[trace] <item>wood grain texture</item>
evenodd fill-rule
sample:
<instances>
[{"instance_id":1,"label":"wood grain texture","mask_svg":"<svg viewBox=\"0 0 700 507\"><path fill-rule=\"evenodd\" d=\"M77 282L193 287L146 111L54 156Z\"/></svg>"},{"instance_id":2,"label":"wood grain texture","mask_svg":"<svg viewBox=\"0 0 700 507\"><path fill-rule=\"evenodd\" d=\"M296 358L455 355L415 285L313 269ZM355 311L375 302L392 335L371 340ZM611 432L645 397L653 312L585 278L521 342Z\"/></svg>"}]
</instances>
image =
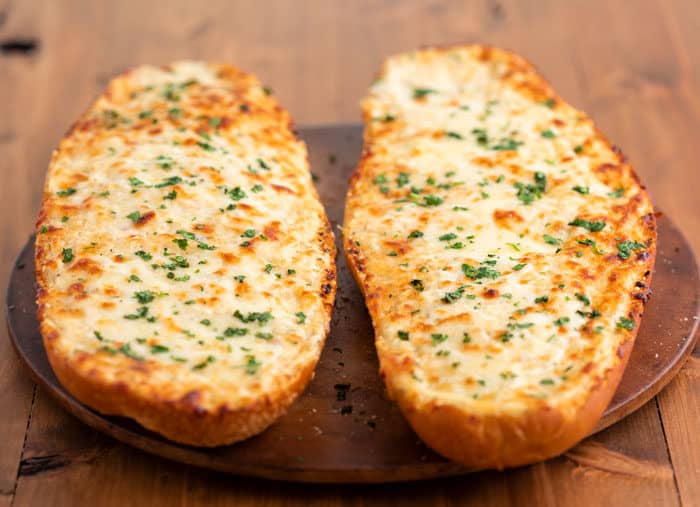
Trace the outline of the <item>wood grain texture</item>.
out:
<instances>
[{"instance_id":1,"label":"wood grain texture","mask_svg":"<svg viewBox=\"0 0 700 507\"><path fill-rule=\"evenodd\" d=\"M40 44L35 52L0 52L0 172L1 283L5 283L10 264L32 228L49 154L67 127L111 76L129 65L191 57L229 61L256 73L273 87L299 124L358 120L358 103L384 55L424 44L472 40L509 47L532 60L565 98L588 112L609 137L623 148L652 192L655 202L681 226L696 250L700 252L700 215L697 211L700 103L700 8L695 0L639 0L633 3L596 0L544 1L482 0L472 2L371 0L230 2L150 2L147 9L142 1L0 0L0 43L20 38L36 38ZM156 459L95 435L60 410L39 391L34 405L23 468L39 472L20 477L13 505L58 505L147 503L157 505L516 505L526 503L545 505L625 505L694 505L699 497L697 450L700 446L700 382L694 362L659 396L660 419L655 401L592 440L621 455L644 462L645 479L613 471L591 470L591 461L577 455L514 471L393 487L339 489L280 484L225 477ZM0 433L0 505L10 504L32 398L32 385L20 371L6 339L0 336ZM43 471L40 464L67 451L78 463ZM665 471L672 465L678 487ZM594 447L589 454L603 456L604 451Z\"/></svg>"}]
</instances>

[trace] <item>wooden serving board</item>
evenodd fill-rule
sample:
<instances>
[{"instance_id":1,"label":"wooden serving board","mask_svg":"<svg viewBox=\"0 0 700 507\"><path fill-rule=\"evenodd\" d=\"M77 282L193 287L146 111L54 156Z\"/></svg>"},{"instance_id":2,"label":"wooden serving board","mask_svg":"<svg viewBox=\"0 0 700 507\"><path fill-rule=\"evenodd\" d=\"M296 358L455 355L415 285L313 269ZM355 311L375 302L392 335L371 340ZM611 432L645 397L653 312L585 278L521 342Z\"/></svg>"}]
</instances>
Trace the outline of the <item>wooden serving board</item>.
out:
<instances>
[{"instance_id":1,"label":"wooden serving board","mask_svg":"<svg viewBox=\"0 0 700 507\"><path fill-rule=\"evenodd\" d=\"M360 154L363 133L357 125L301 129L300 135L308 144L312 169L317 178L316 185L336 232L338 248L338 292L330 333L313 381L287 414L261 435L235 445L212 449L195 448L172 443L124 418L103 416L80 403L61 387L49 366L36 321L33 237L27 244L18 259L10 279L7 296L7 321L15 349L34 379L59 401L64 408L90 426L142 450L185 463L236 474L305 482L383 482L425 479L466 473L471 471L441 458L420 442L395 406L385 395L374 348L372 327L361 295L349 272L342 253L340 233L336 228L342 221L345 194L349 177ZM618 391L595 431L599 431L626 416L652 398L677 372L693 348L697 331L700 294L697 266L689 245L669 219L659 219L659 247L653 284L653 295L647 306L634 350Z\"/></svg>"}]
</instances>

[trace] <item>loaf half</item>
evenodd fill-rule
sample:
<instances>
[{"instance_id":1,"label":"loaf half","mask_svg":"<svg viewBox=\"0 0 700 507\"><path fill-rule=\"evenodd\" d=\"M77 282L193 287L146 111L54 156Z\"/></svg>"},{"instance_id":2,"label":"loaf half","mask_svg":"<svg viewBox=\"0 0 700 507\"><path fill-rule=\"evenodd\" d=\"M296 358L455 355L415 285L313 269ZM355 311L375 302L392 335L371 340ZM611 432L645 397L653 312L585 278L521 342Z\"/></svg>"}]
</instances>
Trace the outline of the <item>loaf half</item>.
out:
<instances>
[{"instance_id":1,"label":"loaf half","mask_svg":"<svg viewBox=\"0 0 700 507\"><path fill-rule=\"evenodd\" d=\"M656 246L655 217L650 199L623 155L596 129L588 116L561 100L529 63L510 52L482 46L466 46L410 52L388 58L364 102L365 140L363 156L350 182L344 224L344 249L363 293L373 322L381 372L389 392L419 436L440 454L471 467L497 469L530 463L560 454L591 432L615 392L629 357L648 293Z\"/></svg>"},{"instance_id":2,"label":"loaf half","mask_svg":"<svg viewBox=\"0 0 700 507\"><path fill-rule=\"evenodd\" d=\"M48 357L59 380L76 398L102 413L129 417L174 441L199 446L214 446L235 442L260 432L280 416L310 381L328 330L335 290L335 248L329 224L312 183L305 145L290 131L291 118L254 76L227 65L182 61L165 67L141 66L115 78L66 135L52 156L37 226L36 265L40 327Z\"/></svg>"}]
</instances>

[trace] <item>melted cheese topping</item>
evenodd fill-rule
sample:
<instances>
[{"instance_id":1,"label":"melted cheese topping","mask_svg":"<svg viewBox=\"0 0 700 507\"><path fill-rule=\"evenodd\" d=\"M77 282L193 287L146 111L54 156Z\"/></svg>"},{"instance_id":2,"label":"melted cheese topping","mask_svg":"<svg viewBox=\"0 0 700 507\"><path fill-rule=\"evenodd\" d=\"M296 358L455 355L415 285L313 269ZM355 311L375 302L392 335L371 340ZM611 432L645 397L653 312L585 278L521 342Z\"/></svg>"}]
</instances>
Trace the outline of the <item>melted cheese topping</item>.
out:
<instances>
[{"instance_id":1,"label":"melted cheese topping","mask_svg":"<svg viewBox=\"0 0 700 507\"><path fill-rule=\"evenodd\" d=\"M71 362L86 377L94 367L104 382L124 382L155 396L177 399L197 390L201 408L244 406L293 382L304 368L317 361L329 325L330 307L335 287L333 238L312 184L305 147L289 130L290 119L254 77L227 66L184 61L165 68L142 66L113 81L107 91L76 124L54 154L47 179L42 214L38 223L37 260L43 333L54 353Z\"/></svg>"},{"instance_id":2,"label":"melted cheese topping","mask_svg":"<svg viewBox=\"0 0 700 507\"><path fill-rule=\"evenodd\" d=\"M364 157L351 184L344 227L346 247L368 301L381 362L391 390L414 393L422 404L435 401L464 404L472 411L521 411L535 399L574 409L585 402L587 393L620 359L616 353L621 344L633 337L641 309L631 299L653 261L655 234L651 204L626 163L597 132L589 118L560 100L526 63L501 52L472 47L416 52L389 58L364 103L366 125Z\"/></svg>"}]
</instances>

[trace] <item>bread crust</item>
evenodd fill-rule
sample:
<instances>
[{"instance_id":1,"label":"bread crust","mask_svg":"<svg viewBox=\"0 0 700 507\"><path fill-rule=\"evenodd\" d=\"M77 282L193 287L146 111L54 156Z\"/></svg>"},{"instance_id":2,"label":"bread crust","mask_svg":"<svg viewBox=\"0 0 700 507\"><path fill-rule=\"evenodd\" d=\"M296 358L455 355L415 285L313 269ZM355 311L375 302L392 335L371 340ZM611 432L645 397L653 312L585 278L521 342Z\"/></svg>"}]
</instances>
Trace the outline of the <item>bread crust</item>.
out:
<instances>
[{"instance_id":1,"label":"bread crust","mask_svg":"<svg viewBox=\"0 0 700 507\"><path fill-rule=\"evenodd\" d=\"M100 413L127 417L177 443L210 447L230 444L260 433L280 417L310 382L328 332L336 291L335 240L311 179L305 145L292 133L291 119L256 78L229 65L180 62L160 68L138 67L115 78L104 93L69 130L52 157L37 225L36 262L38 320L48 359L59 381L74 397ZM92 221L105 215L95 202L97 193L117 206L131 197L111 198L122 190L114 184L132 165L151 163L164 177L148 185L146 169L130 179L133 196L143 195L143 202L166 202L153 213L142 213L120 241L108 237L122 234L124 218L118 214L101 228L115 231L105 237ZM176 149L163 148L174 137L174 146L190 146L194 157L210 153L247 152L235 142L262 143L261 151L248 153L261 167L250 171L251 184L230 198L223 163L220 171L179 161ZM175 321L188 310L192 321L219 331L215 341L213 331L199 342L213 353L203 363L173 354L177 344L203 355L180 336L194 334ZM198 187L211 182L207 202L193 203L199 214L213 216L211 222L194 224L191 229L174 234L163 231L188 226L191 219L178 223L179 216L159 211L187 205ZM233 318L234 307L220 307L232 289L240 299L275 301L276 290L287 296L283 316L273 307L267 315L248 311ZM153 314L162 311L147 328L133 328L151 337L129 340L130 326L140 324L139 314L122 317L120 308L135 298ZM106 168L83 171L77 162L83 154L98 160L108 145L124 151L123 159ZM292 251L309 266L266 266L258 257L274 256L277 250ZM176 274L154 264L164 244L166 255L175 243L184 255ZM246 349L249 367L226 353L226 341L255 334ZM241 210L240 217L217 219L216 212L204 209L222 192L223 206ZM265 191L277 205L288 205L285 217L267 217L256 210L266 206ZM155 138L159 144L153 157L145 160L130 154ZM132 277L123 279L106 278L128 264ZM196 276L213 264L219 267L199 283ZM198 126L199 145L187 139L193 124ZM283 364L270 364L279 353L293 355ZM295 246L296 234L311 240L301 247ZM247 232L256 219L261 224L254 237ZM103 246L112 259L90 252ZM238 267L243 261L256 270L241 273ZM140 96L145 105L136 108L130 101ZM305 214L308 224L288 222ZM138 254L154 263L136 265ZM111 174L104 184L94 173ZM275 161L261 159L277 149ZM206 288L217 297L198 296ZM161 297L169 306L154 307ZM271 327L276 320L285 320L279 327ZM260 361L262 352L271 362Z\"/></svg>"},{"instance_id":2,"label":"bread crust","mask_svg":"<svg viewBox=\"0 0 700 507\"><path fill-rule=\"evenodd\" d=\"M406 381L406 376L421 359L410 353L398 353L386 331L390 324L386 320L392 293L382 281L388 276L372 268L372 257L376 252L368 253L365 246L367 238L355 224L358 214L371 198L363 198L369 191L371 179L388 166L377 160L377 154L388 149L390 136L399 136L404 119L399 112L395 121L391 108L391 124L383 125L376 115L383 105L378 99L372 97L365 102L365 144L362 157L350 180L344 222L344 250L352 273L362 291L373 322L381 373L390 397L395 400L412 427L426 444L445 457L475 469L516 467L559 455L590 434L614 395L632 351L651 280L656 252L656 225L653 213L641 216L638 227L649 240L643 256L629 269L637 275L637 287L643 289L644 294L620 293L619 297L626 301L623 313L635 325L613 330L620 335L617 347L605 353L613 358L611 366L597 373L586 392L576 404L556 406L555 400L530 399L524 409L521 405L513 409L488 405L484 410L453 397L441 397ZM501 62L509 69L502 80L533 101L549 100L556 107L567 106L529 62L510 52L486 46L474 45L430 48L390 59L383 66L378 79L385 79L393 59L431 61L457 54L463 59L472 57L486 64ZM630 208L632 213L651 208L649 196L620 150L615 147L593 126L595 141L615 155L613 164L621 168L620 181L636 181L635 198L640 207ZM393 127L398 120L400 127Z\"/></svg>"}]
</instances>

